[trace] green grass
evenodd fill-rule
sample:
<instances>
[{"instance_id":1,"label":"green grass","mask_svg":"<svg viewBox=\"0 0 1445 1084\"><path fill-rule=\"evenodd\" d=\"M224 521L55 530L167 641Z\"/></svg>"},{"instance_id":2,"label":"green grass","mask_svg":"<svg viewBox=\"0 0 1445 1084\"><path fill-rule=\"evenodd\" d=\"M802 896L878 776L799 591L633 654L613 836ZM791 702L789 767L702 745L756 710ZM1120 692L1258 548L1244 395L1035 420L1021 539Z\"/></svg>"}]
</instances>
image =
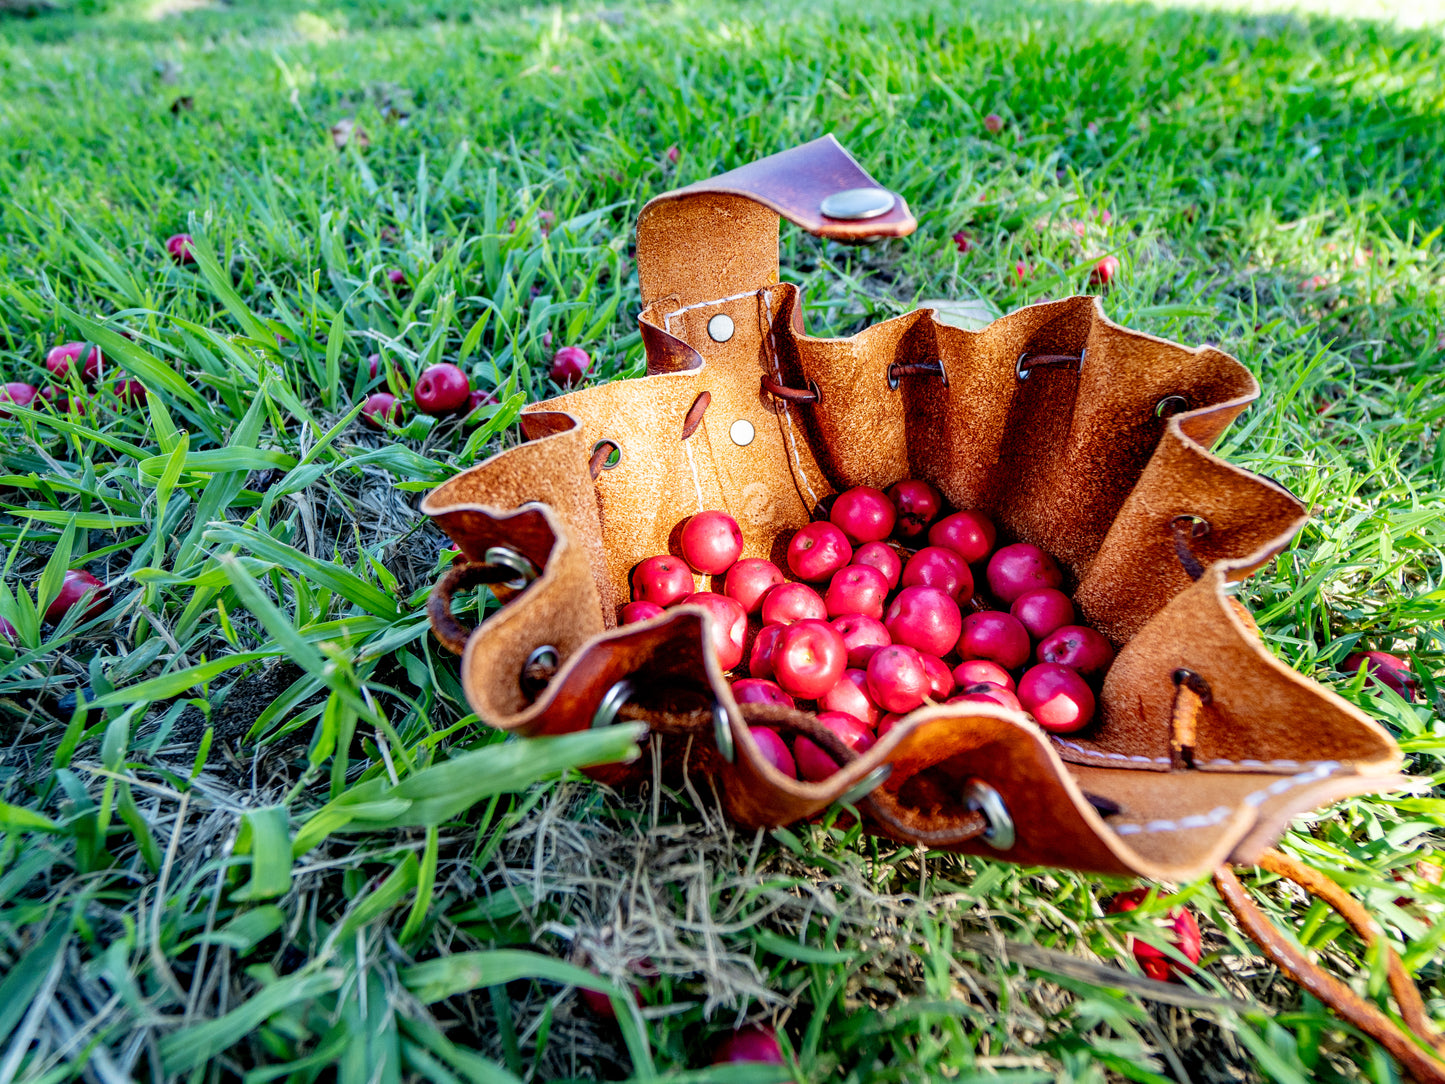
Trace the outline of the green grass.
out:
<instances>
[{"instance_id":1,"label":"green grass","mask_svg":"<svg viewBox=\"0 0 1445 1084\"><path fill-rule=\"evenodd\" d=\"M1440 704L1445 517L1445 43L1438 32L1279 14L1241 16L1122 3L842 4L660 4L615 11L330 0L238 3L174 15L93 4L0 22L0 379L41 383L46 348L69 338L95 338L152 391L145 410L94 395L79 418L38 408L0 423L1 610L21 631L0 660L0 1079L316 1080L497 1080L671 1075L702 1068L713 1036L745 1015L779 1021L802 1080L1396 1080L1386 1057L1276 975L1230 925L1209 883L1175 886L1203 916L1207 966L1170 1004L1140 982L1121 940L1136 922L1102 917L1113 882L893 847L829 823L736 837L698 791L613 795L566 773L568 766L622 753L627 732L505 746L475 721L421 611L445 542L414 510L419 492L503 446L520 403L549 395L542 335L587 347L608 380L640 371L631 224L649 196L832 130L919 215L914 238L859 250L784 231L784 275L805 285L812 333L845 333L934 297L980 297L999 311L1085 289L1093 259L1112 251L1124 268L1105 305L1115 320L1174 340L1217 343L1260 374L1264 396L1224 440L1225 454L1288 485L1317 509L1295 546L1245 590L1279 656L1385 720L1425 783L1415 795L1353 799L1298 823L1284 847L1345 883L1381 920L1441 1018L1445 890L1409 875L1445 825ZM420 367L445 357L505 394L479 424L409 422L400 438L361 431L353 414L368 387L407 387ZM1337 919L1257 877L1265 907L1373 997L1384 971ZM1412 653L1427 699L1410 706L1333 670L1357 643ZM101 619L43 627L37 619L65 567L86 568L110 585L113 605ZM586 1015L572 990L584 963L643 991L640 1011L619 992L620 1026ZM204 240L199 270L172 266L161 242L188 227ZM336 152L327 128L351 116L368 131L369 150ZM376 350L388 369L369 382L359 362ZM949 236L963 228L980 243L961 256ZM1009 121L1000 137L982 131L988 111ZM411 288L393 292L384 271L400 267Z\"/></svg>"}]
</instances>

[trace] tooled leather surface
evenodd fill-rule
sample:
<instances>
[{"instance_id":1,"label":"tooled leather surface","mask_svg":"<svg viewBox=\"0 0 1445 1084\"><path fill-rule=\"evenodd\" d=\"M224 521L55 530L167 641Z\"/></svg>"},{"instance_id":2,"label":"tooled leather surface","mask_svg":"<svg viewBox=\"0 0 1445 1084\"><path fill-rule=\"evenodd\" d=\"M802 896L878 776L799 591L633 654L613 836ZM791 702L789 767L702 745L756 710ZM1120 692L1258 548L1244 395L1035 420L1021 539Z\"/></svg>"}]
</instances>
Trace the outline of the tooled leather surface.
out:
<instances>
[{"instance_id":1,"label":"tooled leather surface","mask_svg":"<svg viewBox=\"0 0 1445 1084\"><path fill-rule=\"evenodd\" d=\"M804 336L796 287L778 283L776 208L817 195L804 184L769 192L763 205L722 185L675 193L648 204L638 225L649 377L584 389L528 409L523 430L537 438L462 474L430 495L424 507L465 549L481 515L499 520L524 499L544 500L556 515L555 580L535 585L471 636L462 679L472 705L488 723L529 735L588 725L604 693L622 678L668 690L689 675L727 710L736 758L701 762L720 773L728 812L744 824L785 824L816 814L886 761L893 770L884 786L905 806L944 811L969 774L999 789L1017 825L1017 844L1004 854L977 838L954 849L1024 862L1169 879L1194 876L1228 858L1262 850L1302 808L1397 782L1398 748L1366 715L1276 661L1225 605L1224 581L1245 575L1288 543L1305 511L1290 494L1213 456L1207 448L1259 391L1238 361L1210 348L1192 350L1114 325L1091 297L1022 308L975 333L938 324L926 310L875 325L846 340ZM822 785L786 779L764 762L702 637L701 611L675 610L653 621L610 631L637 561L671 549L681 520L705 508L724 508L740 522L747 555L778 557L821 498L853 484L886 485L906 476L932 480L955 505L989 510L1007 537L1033 541L1060 556L1083 615L1123 647L1105 684L1100 721L1062 740L1045 735L1025 716L975 705L923 708ZM1182 664L1204 672L1216 696L1201 715L1195 770L1169 770L1171 672ZM565 665L534 704L520 695L515 674L533 646L565 640ZM1175 558L1169 520L1185 513L1210 521L1196 552L1212 571L1194 585ZM1082 368L1038 369L1019 382L1018 355L1083 352ZM818 404L786 404L759 391L763 373L797 388L817 383ZM889 388L890 362L942 359L949 380L908 376ZM591 480L585 460L603 438L623 449L619 465ZM709 747L712 739L695 705L679 706L676 717ZM704 390L712 396L701 425L684 441L683 419ZM1153 408L1164 396L1184 396L1188 411L1162 420ZM721 312L732 318L732 337L714 342L707 321ZM801 173L818 144L788 152ZM732 439L738 422L752 427L750 442ZM785 176L787 162L773 163L765 177ZM636 709L666 719L667 705Z\"/></svg>"}]
</instances>

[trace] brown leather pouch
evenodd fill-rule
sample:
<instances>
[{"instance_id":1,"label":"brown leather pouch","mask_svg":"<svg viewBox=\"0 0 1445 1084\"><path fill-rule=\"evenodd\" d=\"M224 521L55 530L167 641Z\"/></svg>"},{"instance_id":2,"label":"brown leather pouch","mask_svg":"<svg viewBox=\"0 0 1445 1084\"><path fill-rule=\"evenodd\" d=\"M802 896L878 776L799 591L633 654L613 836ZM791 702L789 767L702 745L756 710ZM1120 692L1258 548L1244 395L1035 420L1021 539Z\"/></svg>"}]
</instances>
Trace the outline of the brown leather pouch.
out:
<instances>
[{"instance_id":1,"label":"brown leather pouch","mask_svg":"<svg viewBox=\"0 0 1445 1084\"><path fill-rule=\"evenodd\" d=\"M1284 549L1305 519L1305 506L1281 486L1230 464L1208 450L1260 390L1241 363L1213 348L1190 349L1112 324L1091 296L1032 305L972 332L941 322L925 308L836 340L805 335L798 288L779 281L779 215L821 236L849 241L910 234L916 224L902 199L881 189L831 136L652 200L639 217L637 247L648 376L583 389L525 409L522 443L436 488L422 505L463 552L431 603L439 638L462 655L462 683L471 705L487 724L522 735L557 733L628 718L645 720L666 764L717 774L729 815L747 826L791 824L847 800L873 830L896 839L1025 863L1180 881L1261 856L1294 814L1349 795L1399 786L1401 753L1386 731L1352 705L1277 661L1229 590ZM1082 617L1117 645L1094 724L1080 733L1053 737L1021 713L976 704L921 707L860 757L835 746L805 713L737 705L704 633L703 611L684 607L644 623L617 627L632 568L649 555L675 551L678 524L704 508L729 511L745 533L744 555L779 559L788 540L833 493L858 484L885 487L908 476L932 482L955 507L984 509L1007 537L1036 543L1059 558ZM750 719L814 734L845 766L822 784L786 778L765 762L746 725ZM511 580L501 611L470 632L449 615L449 595L460 583ZM614 783L648 767L599 770Z\"/></svg>"}]
</instances>

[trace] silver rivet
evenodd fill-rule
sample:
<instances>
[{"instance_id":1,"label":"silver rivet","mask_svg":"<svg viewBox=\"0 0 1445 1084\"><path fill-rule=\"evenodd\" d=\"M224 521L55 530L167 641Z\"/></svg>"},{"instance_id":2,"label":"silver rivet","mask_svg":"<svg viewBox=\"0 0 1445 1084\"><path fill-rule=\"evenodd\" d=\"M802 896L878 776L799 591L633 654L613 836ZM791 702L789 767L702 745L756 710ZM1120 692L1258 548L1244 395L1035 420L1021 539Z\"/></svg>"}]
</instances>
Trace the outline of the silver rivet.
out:
<instances>
[{"instance_id":1,"label":"silver rivet","mask_svg":"<svg viewBox=\"0 0 1445 1084\"><path fill-rule=\"evenodd\" d=\"M752 442L755 436L754 425L745 419L740 419L733 422L729 430L730 437L737 446L747 446Z\"/></svg>"},{"instance_id":2,"label":"silver rivet","mask_svg":"<svg viewBox=\"0 0 1445 1084\"><path fill-rule=\"evenodd\" d=\"M725 314L719 313L709 319L707 326L708 335L716 342L727 342L732 338L735 328L734 322L731 317Z\"/></svg>"},{"instance_id":3,"label":"silver rivet","mask_svg":"<svg viewBox=\"0 0 1445 1084\"><path fill-rule=\"evenodd\" d=\"M880 188L857 188L831 194L822 201L820 209L824 216L840 220L861 220L874 218L886 214L894 208L897 200L892 193Z\"/></svg>"},{"instance_id":4,"label":"silver rivet","mask_svg":"<svg viewBox=\"0 0 1445 1084\"><path fill-rule=\"evenodd\" d=\"M591 722L591 727L596 730L613 724L621 708L631 697L634 691L633 683L627 679L622 679L609 688L598 705Z\"/></svg>"},{"instance_id":5,"label":"silver rivet","mask_svg":"<svg viewBox=\"0 0 1445 1084\"><path fill-rule=\"evenodd\" d=\"M524 588L539 576L536 567L530 560L513 550L503 547L490 547L484 553L483 563L489 566L499 566L508 568L519 573L516 578L503 582L500 586L518 590Z\"/></svg>"}]
</instances>

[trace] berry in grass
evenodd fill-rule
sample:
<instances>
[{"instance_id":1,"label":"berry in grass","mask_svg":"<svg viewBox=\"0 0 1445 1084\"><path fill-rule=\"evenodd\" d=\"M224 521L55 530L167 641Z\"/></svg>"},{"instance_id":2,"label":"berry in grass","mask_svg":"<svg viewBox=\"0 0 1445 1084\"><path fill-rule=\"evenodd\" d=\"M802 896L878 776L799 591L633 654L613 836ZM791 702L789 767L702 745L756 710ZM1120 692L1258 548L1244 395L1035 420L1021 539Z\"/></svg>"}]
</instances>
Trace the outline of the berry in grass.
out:
<instances>
[{"instance_id":1,"label":"berry in grass","mask_svg":"<svg viewBox=\"0 0 1445 1084\"><path fill-rule=\"evenodd\" d=\"M436 416L446 414L456 410L466 403L471 390L468 378L460 368L450 363L439 363L427 367L421 374L413 391L413 397L418 409L424 413Z\"/></svg>"},{"instance_id":2,"label":"berry in grass","mask_svg":"<svg viewBox=\"0 0 1445 1084\"><path fill-rule=\"evenodd\" d=\"M1168 942L1192 964L1198 964L1202 954L1202 936L1195 917L1187 907L1172 908L1158 923ZM1186 971L1186 967L1159 948L1130 935L1128 939L1128 946L1143 971L1151 978L1161 981L1175 981ZM1109 915L1136 910L1148 895L1148 889L1139 888L1117 895L1108 908Z\"/></svg>"},{"instance_id":3,"label":"berry in grass","mask_svg":"<svg viewBox=\"0 0 1445 1084\"><path fill-rule=\"evenodd\" d=\"M1095 264L1090 274L1090 284L1097 286L1108 286L1117 275L1120 268L1119 260L1115 256L1110 255L1102 258Z\"/></svg>"},{"instance_id":4,"label":"berry in grass","mask_svg":"<svg viewBox=\"0 0 1445 1084\"><path fill-rule=\"evenodd\" d=\"M11 382L0 385L0 403L8 403L23 407L30 407L38 393L34 386L23 382ZM12 416L11 412L0 406L0 418L8 418Z\"/></svg>"},{"instance_id":5,"label":"berry in grass","mask_svg":"<svg viewBox=\"0 0 1445 1084\"><path fill-rule=\"evenodd\" d=\"M79 620L86 621L96 618L105 612L109 605L109 593L102 582L84 570L67 570L64 574L60 591L47 607L44 614L45 620L53 624L58 623L76 606L84 600L90 599Z\"/></svg>"},{"instance_id":6,"label":"berry in grass","mask_svg":"<svg viewBox=\"0 0 1445 1084\"><path fill-rule=\"evenodd\" d=\"M1390 688L1407 701L1412 701L1419 682L1417 677L1410 668L1409 661L1395 654L1378 651L1368 651L1351 654L1341 664L1341 671L1354 676L1363 664L1366 668L1369 684L1380 684Z\"/></svg>"},{"instance_id":7,"label":"berry in grass","mask_svg":"<svg viewBox=\"0 0 1445 1084\"><path fill-rule=\"evenodd\" d=\"M566 346L556 352L551 363L550 374L552 380L562 386L569 386L582 380L590 365L590 356L585 350L575 346Z\"/></svg>"},{"instance_id":8,"label":"berry in grass","mask_svg":"<svg viewBox=\"0 0 1445 1084\"><path fill-rule=\"evenodd\" d=\"M401 404L394 395L384 392L378 392L371 395L364 401L360 415L361 421L371 429L383 430L385 422L397 423L401 416Z\"/></svg>"},{"instance_id":9,"label":"berry in grass","mask_svg":"<svg viewBox=\"0 0 1445 1084\"><path fill-rule=\"evenodd\" d=\"M63 380L67 378L73 364L84 354L82 373L83 379L87 382L93 382L101 376L106 361L98 346L90 346L88 350L85 342L70 342L55 346L48 352L45 365L55 380Z\"/></svg>"},{"instance_id":10,"label":"berry in grass","mask_svg":"<svg viewBox=\"0 0 1445 1084\"><path fill-rule=\"evenodd\" d=\"M168 237L165 243L166 251L177 264L182 265L192 264L196 262L193 250L194 239L190 234L181 233Z\"/></svg>"},{"instance_id":11,"label":"berry in grass","mask_svg":"<svg viewBox=\"0 0 1445 1084\"><path fill-rule=\"evenodd\" d=\"M735 1031L720 1043L714 1053L712 1064L716 1065L752 1062L783 1065L785 1061L774 1031L764 1025L752 1024Z\"/></svg>"}]
</instances>

